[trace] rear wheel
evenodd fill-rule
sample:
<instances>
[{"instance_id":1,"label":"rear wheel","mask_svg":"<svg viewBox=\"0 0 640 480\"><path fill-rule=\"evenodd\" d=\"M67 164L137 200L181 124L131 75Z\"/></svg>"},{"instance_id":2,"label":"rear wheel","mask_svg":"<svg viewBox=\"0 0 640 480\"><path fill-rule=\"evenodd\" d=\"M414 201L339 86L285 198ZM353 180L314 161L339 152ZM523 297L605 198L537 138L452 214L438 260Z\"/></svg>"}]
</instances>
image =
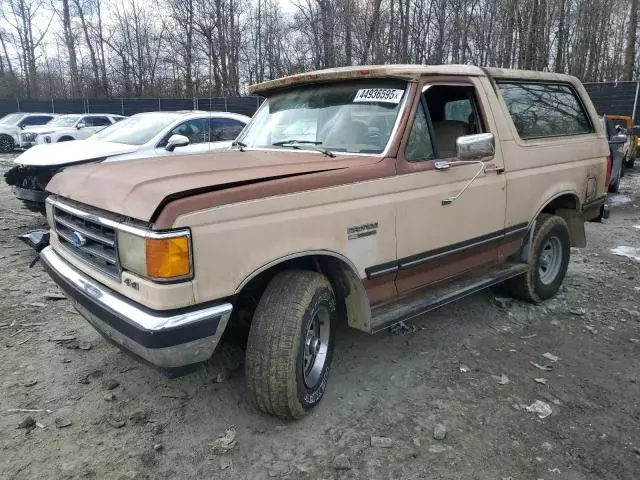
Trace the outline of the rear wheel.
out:
<instances>
[{"instance_id":1,"label":"rear wheel","mask_svg":"<svg viewBox=\"0 0 640 480\"><path fill-rule=\"evenodd\" d=\"M618 193L620 184L622 166L621 168L616 175L616 176L611 182L608 188L608 192L611 193Z\"/></svg>"},{"instance_id":2,"label":"rear wheel","mask_svg":"<svg viewBox=\"0 0 640 480\"><path fill-rule=\"evenodd\" d=\"M75 139L71 137L66 136L68 137L62 137L57 141L60 142L71 141Z\"/></svg>"},{"instance_id":3,"label":"rear wheel","mask_svg":"<svg viewBox=\"0 0 640 480\"><path fill-rule=\"evenodd\" d=\"M9 135L3 134L1 135L0 136L0 153L9 153L13 151L15 147L15 144L13 138Z\"/></svg>"},{"instance_id":4,"label":"rear wheel","mask_svg":"<svg viewBox=\"0 0 640 480\"><path fill-rule=\"evenodd\" d=\"M246 352L246 377L249 391L260 410L285 419L297 419L302 417L320 402L325 392L333 350L337 312L335 295L327 278L316 272L297 270L281 272L273 278L262 295L252 321Z\"/></svg>"},{"instance_id":5,"label":"rear wheel","mask_svg":"<svg viewBox=\"0 0 640 480\"><path fill-rule=\"evenodd\" d=\"M558 290L565 276L568 266L570 255L570 237L566 222L560 217L548 214L542 214L538 217L533 237L528 271L523 275L507 282L506 286L513 296L537 303L554 295Z\"/></svg>"}]
</instances>

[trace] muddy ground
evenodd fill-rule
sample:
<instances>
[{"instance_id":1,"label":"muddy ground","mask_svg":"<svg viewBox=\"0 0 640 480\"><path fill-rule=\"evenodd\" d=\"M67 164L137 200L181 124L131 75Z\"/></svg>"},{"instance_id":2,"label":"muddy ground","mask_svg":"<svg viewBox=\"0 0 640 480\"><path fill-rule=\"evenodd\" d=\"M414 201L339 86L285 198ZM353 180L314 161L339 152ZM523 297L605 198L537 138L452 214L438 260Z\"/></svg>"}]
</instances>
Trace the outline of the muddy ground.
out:
<instances>
[{"instance_id":1,"label":"muddy ground","mask_svg":"<svg viewBox=\"0 0 640 480\"><path fill-rule=\"evenodd\" d=\"M242 352L230 345L190 376L169 380L106 343L63 299L57 299L55 287L39 266L27 268L34 255L15 238L23 231L44 225L42 218L22 208L3 182L0 186L0 478L163 479L167 478L298 479L625 479L640 478L640 249L640 219L640 169L623 178L622 194L613 197L612 217L604 224L588 224L588 248L574 251L565 284L558 297L539 306L496 299L496 292L483 292L417 320L415 332L370 336L343 328L338 334L335 359L326 396L318 409L302 422L286 423L260 413L248 402L241 362ZM544 420L526 408L536 402L550 412ZM387 437L388 447L371 446L371 437ZM18 428L29 414L38 425L31 429ZM215 442L230 429L236 443ZM11 156L0 157L0 169L5 172L11 164ZM28 414L11 409L36 410Z\"/></svg>"}]
</instances>

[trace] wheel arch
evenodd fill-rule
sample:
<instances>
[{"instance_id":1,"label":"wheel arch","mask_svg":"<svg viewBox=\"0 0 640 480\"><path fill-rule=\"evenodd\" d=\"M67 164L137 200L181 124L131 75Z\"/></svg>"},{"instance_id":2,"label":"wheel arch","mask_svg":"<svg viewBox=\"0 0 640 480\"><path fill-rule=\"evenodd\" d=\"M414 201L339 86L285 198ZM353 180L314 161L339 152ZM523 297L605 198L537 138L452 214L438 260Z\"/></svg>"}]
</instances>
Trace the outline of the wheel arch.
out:
<instances>
[{"instance_id":1,"label":"wheel arch","mask_svg":"<svg viewBox=\"0 0 640 480\"><path fill-rule=\"evenodd\" d=\"M349 326L358 329L369 332L370 326L370 306L363 283L353 262L342 254L328 250L309 250L286 255L268 262L247 276L236 288L235 293L241 299L243 292L249 292L260 295L271 279L279 272L290 269L309 270L316 271L326 276L331 284L337 299L343 309L341 313L345 316Z\"/></svg>"},{"instance_id":2,"label":"wheel arch","mask_svg":"<svg viewBox=\"0 0 640 480\"><path fill-rule=\"evenodd\" d=\"M564 219L569 229L571 244L572 247L582 248L586 246L586 236L584 224L584 219L582 215L582 205L578 194L573 191L564 191L556 194L544 202L543 206L537 211L533 219L537 219L540 214L549 214L556 215ZM530 228L534 228L532 223Z\"/></svg>"}]
</instances>

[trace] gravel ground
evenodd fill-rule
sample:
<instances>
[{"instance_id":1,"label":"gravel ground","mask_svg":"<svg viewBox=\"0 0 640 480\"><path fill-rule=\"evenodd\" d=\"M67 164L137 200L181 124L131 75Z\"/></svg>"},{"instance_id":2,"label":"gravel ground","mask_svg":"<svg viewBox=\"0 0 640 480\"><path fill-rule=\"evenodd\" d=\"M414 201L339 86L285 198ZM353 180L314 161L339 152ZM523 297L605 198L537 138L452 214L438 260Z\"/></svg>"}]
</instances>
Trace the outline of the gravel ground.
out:
<instances>
[{"instance_id":1,"label":"gravel ground","mask_svg":"<svg viewBox=\"0 0 640 480\"><path fill-rule=\"evenodd\" d=\"M289 424L259 413L247 400L240 350L226 344L213 360L190 375L170 381L107 344L59 295L40 265L28 269L34 254L15 238L22 232L44 225L43 219L21 207L4 183L0 182L0 452L0 477L9 479L110 478L354 479L631 479L640 476L640 301L640 171L623 178L621 195L612 196L612 217L604 224L587 224L588 248L575 251L560 295L538 307L497 297L497 292L484 292L437 311L414 323L417 330L371 336L346 329L339 331L330 383L324 401L307 419ZM12 156L0 156L0 171L9 169ZM18 428L33 421L34 428Z\"/></svg>"}]
</instances>

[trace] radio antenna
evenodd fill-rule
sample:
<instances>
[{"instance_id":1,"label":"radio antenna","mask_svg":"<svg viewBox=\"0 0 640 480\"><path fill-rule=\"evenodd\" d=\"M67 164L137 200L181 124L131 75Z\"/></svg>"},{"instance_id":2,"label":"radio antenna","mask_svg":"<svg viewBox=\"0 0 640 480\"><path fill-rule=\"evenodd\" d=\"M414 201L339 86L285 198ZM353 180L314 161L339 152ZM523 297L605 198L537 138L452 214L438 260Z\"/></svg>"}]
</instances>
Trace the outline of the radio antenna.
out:
<instances>
[{"instance_id":1,"label":"radio antenna","mask_svg":"<svg viewBox=\"0 0 640 480\"><path fill-rule=\"evenodd\" d=\"M207 129L208 135L208 151L211 152L211 140L212 142L211 133L211 128L212 112L211 114L212 105L211 107L212 101L212 42L213 28L211 28L209 33L209 83L208 87L209 105L209 117Z\"/></svg>"}]
</instances>

